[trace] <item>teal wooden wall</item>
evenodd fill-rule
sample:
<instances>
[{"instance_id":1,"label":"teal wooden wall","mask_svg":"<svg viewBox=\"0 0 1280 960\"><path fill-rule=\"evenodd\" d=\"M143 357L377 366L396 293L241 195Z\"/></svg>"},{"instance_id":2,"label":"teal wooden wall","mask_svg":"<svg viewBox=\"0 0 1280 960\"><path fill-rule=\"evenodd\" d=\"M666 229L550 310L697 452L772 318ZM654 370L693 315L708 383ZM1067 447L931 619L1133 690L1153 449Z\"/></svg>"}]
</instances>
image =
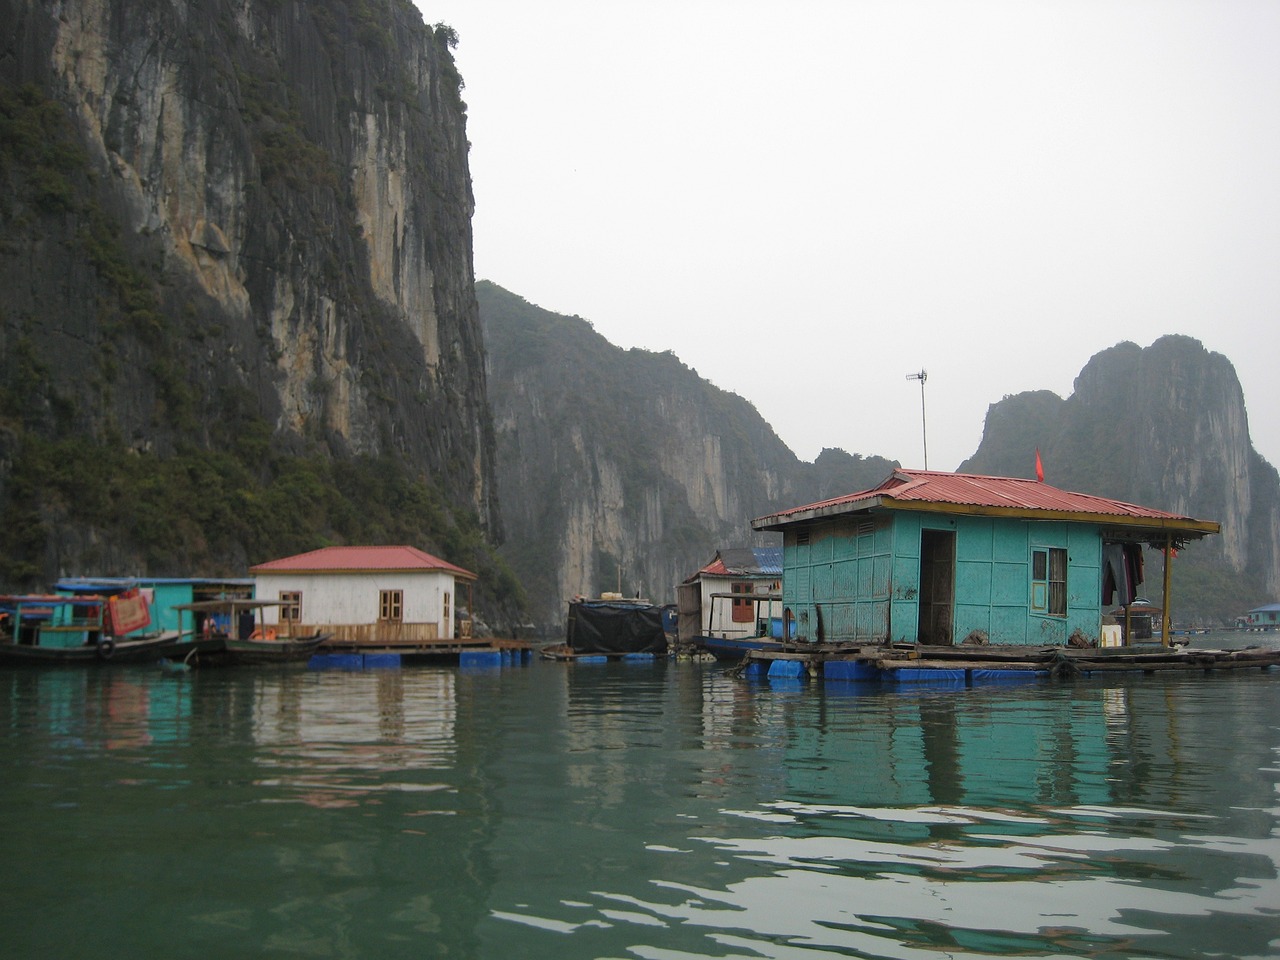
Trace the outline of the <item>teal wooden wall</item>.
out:
<instances>
[{"instance_id":1,"label":"teal wooden wall","mask_svg":"<svg viewBox=\"0 0 1280 960\"><path fill-rule=\"evenodd\" d=\"M992 644L1064 644L1077 629L1092 640L1098 637L1101 611L1101 532L1097 525L900 512L869 519L833 521L808 527L808 544L799 543L796 530L785 532L783 602L795 615L794 638L808 641L915 642L918 630L921 532L926 529L954 531L956 548L953 638L957 644L974 632L985 633ZM1030 603L1032 549L1061 548L1068 550L1067 613L1064 618L1033 613Z\"/></svg>"},{"instance_id":2,"label":"teal wooden wall","mask_svg":"<svg viewBox=\"0 0 1280 960\"><path fill-rule=\"evenodd\" d=\"M784 566L783 589L784 607L790 607L795 617L794 637L812 642L840 640L876 641L888 635L893 577L893 537L891 524L884 520L858 524L830 523L810 528L808 544L798 543L792 533L784 537Z\"/></svg>"}]
</instances>

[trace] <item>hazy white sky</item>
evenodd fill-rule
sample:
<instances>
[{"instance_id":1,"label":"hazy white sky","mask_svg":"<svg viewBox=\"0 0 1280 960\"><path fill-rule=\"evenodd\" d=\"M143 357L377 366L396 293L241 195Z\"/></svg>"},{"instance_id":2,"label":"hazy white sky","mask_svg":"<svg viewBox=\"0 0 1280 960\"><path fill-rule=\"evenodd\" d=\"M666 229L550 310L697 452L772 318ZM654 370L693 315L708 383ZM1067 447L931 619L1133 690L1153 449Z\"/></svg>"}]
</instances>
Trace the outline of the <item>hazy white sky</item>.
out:
<instances>
[{"instance_id":1,"label":"hazy white sky","mask_svg":"<svg viewBox=\"0 0 1280 960\"><path fill-rule=\"evenodd\" d=\"M711 383L749 399L799 457L811 461L825 445L922 466L921 391L906 375L925 369L929 467L952 470L978 447L987 406L1010 393L1047 388L1066 398L1088 357L1125 339L1146 346L1165 332L1191 335L1232 361L1243 384L1255 447L1275 465L1280 456L1280 2L1075 0L986 2L689 0L511 2L507 0L416 0L427 21L455 27L471 144L476 274L554 312L581 315L614 344L672 351Z\"/></svg>"}]
</instances>

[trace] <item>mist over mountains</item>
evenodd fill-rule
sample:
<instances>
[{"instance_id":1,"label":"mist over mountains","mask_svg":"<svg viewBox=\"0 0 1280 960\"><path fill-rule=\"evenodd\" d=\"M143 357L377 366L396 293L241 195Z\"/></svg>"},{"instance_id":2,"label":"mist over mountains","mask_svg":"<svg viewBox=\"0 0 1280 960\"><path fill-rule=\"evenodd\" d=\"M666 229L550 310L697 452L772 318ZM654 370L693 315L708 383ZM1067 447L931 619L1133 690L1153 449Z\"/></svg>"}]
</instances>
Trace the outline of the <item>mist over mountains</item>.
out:
<instances>
[{"instance_id":1,"label":"mist over mountains","mask_svg":"<svg viewBox=\"0 0 1280 960\"><path fill-rule=\"evenodd\" d=\"M0 184L0 590L46 589L59 575L242 576L252 563L334 543L413 543L478 573L477 613L498 631L528 621L554 632L570 596L618 589L662 602L721 547L752 543L751 518L877 484L896 464L873 453L826 449L811 463L799 460L749 402L709 383L672 353L618 349L580 318L550 313L473 274L465 105L448 27L431 27L403 0L127 4L124 0L0 1ZM1146 349L1125 342L1101 351L1083 368L1070 398L1034 391L994 402L968 470L1029 476L1039 447L1051 483L1221 521L1224 533L1186 551L1174 570L1178 610L1221 620L1280 595L1277 567L1280 491L1275 469L1253 451L1239 382L1229 361L1185 337L1165 337ZM757 374L780 390L804 390L763 354Z\"/></svg>"}]
</instances>

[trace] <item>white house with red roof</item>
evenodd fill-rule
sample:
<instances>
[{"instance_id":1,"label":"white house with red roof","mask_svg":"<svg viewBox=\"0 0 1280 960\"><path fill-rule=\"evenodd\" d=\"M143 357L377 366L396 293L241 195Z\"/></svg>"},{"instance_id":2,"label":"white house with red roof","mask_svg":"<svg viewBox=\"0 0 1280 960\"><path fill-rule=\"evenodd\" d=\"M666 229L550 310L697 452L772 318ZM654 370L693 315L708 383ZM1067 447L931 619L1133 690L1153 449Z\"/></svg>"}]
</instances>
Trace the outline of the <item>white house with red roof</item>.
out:
<instances>
[{"instance_id":1,"label":"white house with red roof","mask_svg":"<svg viewBox=\"0 0 1280 960\"><path fill-rule=\"evenodd\" d=\"M781 618L782 547L771 546L728 548L717 551L713 559L679 585L677 591L679 619L678 629L682 642L696 642L699 637L714 637L722 639L743 639L769 635L772 618Z\"/></svg>"},{"instance_id":2,"label":"white house with red roof","mask_svg":"<svg viewBox=\"0 0 1280 960\"><path fill-rule=\"evenodd\" d=\"M295 632L318 630L331 633L335 644L386 646L424 644L470 636L471 589L477 575L412 546L332 546L251 566L257 599L280 600L281 606L267 611L267 623L288 622ZM463 605L459 604L459 590L466 592Z\"/></svg>"},{"instance_id":3,"label":"white house with red roof","mask_svg":"<svg viewBox=\"0 0 1280 960\"><path fill-rule=\"evenodd\" d=\"M1164 606L1169 610L1171 558L1178 547L1219 531L1219 524L1098 496L1062 490L1037 480L899 469L873 489L789 509L752 521L754 529L783 533L783 614L786 637L797 642L1045 645L1100 642L1103 610L1133 602L1143 577L1143 547L1164 552Z\"/></svg>"}]
</instances>

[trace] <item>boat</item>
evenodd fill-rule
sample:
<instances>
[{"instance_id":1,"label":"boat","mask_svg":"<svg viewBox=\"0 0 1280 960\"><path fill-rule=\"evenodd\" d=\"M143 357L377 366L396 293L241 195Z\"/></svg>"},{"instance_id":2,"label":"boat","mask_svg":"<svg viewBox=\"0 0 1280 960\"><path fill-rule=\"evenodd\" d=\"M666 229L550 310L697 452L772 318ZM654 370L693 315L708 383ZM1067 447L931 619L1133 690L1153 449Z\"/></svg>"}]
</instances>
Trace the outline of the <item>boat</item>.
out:
<instances>
[{"instance_id":1,"label":"boat","mask_svg":"<svg viewBox=\"0 0 1280 960\"><path fill-rule=\"evenodd\" d=\"M784 650L782 642L771 637L761 636L734 638L707 636L697 638L697 646L717 660L739 662L748 652L773 651Z\"/></svg>"},{"instance_id":2,"label":"boat","mask_svg":"<svg viewBox=\"0 0 1280 960\"><path fill-rule=\"evenodd\" d=\"M144 598L125 594L117 597L37 595L0 595L0 662L32 664L78 664L147 662L167 657L181 658L195 648L179 631L141 633L151 622Z\"/></svg>"},{"instance_id":3,"label":"boat","mask_svg":"<svg viewBox=\"0 0 1280 960\"><path fill-rule=\"evenodd\" d=\"M307 661L330 638L331 634L318 631L310 635L296 636L289 634L289 622L267 623L264 616L266 610L285 606L281 601L231 598L174 605L182 623L184 613L191 614L191 635L217 642L216 650L199 662L203 664L281 664Z\"/></svg>"},{"instance_id":4,"label":"boat","mask_svg":"<svg viewBox=\"0 0 1280 960\"><path fill-rule=\"evenodd\" d=\"M694 646L721 661L740 662L747 653L754 651L781 651L785 649L783 641L784 623L783 618L769 616L773 603L781 600L777 593L749 595L726 593L711 594L711 608L707 623L714 624L719 622L716 617L716 601L739 602L750 601L753 606L751 621L747 626L754 627L755 632L748 635L729 636L729 630L720 629L719 636L712 632L694 637Z\"/></svg>"}]
</instances>

